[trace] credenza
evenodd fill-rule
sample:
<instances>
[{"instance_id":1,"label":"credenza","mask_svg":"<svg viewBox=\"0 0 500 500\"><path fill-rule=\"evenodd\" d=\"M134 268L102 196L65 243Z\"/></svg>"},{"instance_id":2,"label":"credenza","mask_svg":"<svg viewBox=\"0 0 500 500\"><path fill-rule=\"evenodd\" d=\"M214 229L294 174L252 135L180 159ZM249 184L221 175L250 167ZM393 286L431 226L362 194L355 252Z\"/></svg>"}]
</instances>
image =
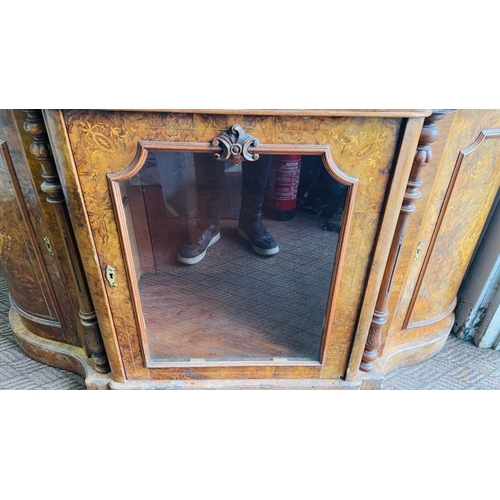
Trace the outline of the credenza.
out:
<instances>
[{"instance_id":1,"label":"credenza","mask_svg":"<svg viewBox=\"0 0 500 500\"><path fill-rule=\"evenodd\" d=\"M89 389L376 389L388 371L427 359L440 351L453 325L457 293L500 185L500 110L124 110L1 110L0 115L0 268L10 292L12 331L25 354L38 361L82 374ZM280 247L274 255L261 255L240 233L238 217L245 176L266 180L265 198L258 216ZM200 178L208 186L220 181L220 235L193 266L179 262L179 250L196 230L208 199ZM273 200L293 212L279 220ZM272 165L263 175L263 164Z\"/></svg>"}]
</instances>

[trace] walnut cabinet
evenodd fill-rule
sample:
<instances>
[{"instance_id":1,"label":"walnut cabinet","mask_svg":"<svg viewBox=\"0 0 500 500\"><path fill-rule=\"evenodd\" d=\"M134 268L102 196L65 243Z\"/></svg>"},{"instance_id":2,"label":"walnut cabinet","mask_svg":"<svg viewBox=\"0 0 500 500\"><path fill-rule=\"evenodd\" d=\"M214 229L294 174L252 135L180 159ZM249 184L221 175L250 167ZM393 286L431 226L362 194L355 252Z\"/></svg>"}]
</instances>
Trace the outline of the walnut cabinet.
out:
<instances>
[{"instance_id":1,"label":"walnut cabinet","mask_svg":"<svg viewBox=\"0 0 500 500\"><path fill-rule=\"evenodd\" d=\"M499 187L500 112L487 110L6 110L0 113L0 264L11 294L11 323L15 336L26 354L42 362L82 373L89 388L136 389L240 388L331 389L378 388L387 371L429 358L440 350L453 326L456 295ZM242 187L256 182L266 186L261 219L280 247L274 256L259 256L237 231ZM181 264L176 257L207 209L207 186L213 186L216 178L222 183L219 194L220 240L208 248L204 259L194 265ZM297 206L289 220L280 220L269 208L273 200L291 200ZM269 175L262 165L271 164Z\"/></svg>"}]
</instances>

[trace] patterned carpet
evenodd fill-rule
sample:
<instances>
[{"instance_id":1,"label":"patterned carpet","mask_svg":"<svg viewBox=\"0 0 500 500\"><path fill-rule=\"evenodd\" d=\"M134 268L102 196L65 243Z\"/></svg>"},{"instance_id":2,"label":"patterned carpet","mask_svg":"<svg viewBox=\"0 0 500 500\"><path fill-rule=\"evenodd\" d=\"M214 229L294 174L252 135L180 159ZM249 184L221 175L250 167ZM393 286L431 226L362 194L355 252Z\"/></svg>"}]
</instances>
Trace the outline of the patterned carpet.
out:
<instances>
[{"instance_id":1,"label":"patterned carpet","mask_svg":"<svg viewBox=\"0 0 500 500\"><path fill-rule=\"evenodd\" d=\"M424 362L396 370L387 374L382 389L391 390L496 390L500 389L500 352L489 349L479 349L471 342L463 341L450 334L443 348L436 356Z\"/></svg>"},{"instance_id":2,"label":"patterned carpet","mask_svg":"<svg viewBox=\"0 0 500 500\"><path fill-rule=\"evenodd\" d=\"M76 390L85 389L84 379L79 375L63 370L41 364L27 357L21 350L14 339L8 318L10 307L7 288L3 278L0 273L0 390Z\"/></svg>"},{"instance_id":3,"label":"patterned carpet","mask_svg":"<svg viewBox=\"0 0 500 500\"><path fill-rule=\"evenodd\" d=\"M177 263L177 253L185 239L183 223L171 219L157 224L161 231L153 232L153 245L155 252L156 273L144 273L139 283L139 288L151 355L157 362L165 359L184 360L199 358L215 360L234 359L270 359L276 357L300 360L317 360L319 351L338 237L336 232L324 231L313 214L298 213L292 221L282 222L265 219L266 227L280 245L280 252L271 258L258 257L237 234L238 220L224 219L221 223L221 239L207 250L207 257L193 267ZM169 335L165 336L165 324L168 324Z\"/></svg>"},{"instance_id":4,"label":"patterned carpet","mask_svg":"<svg viewBox=\"0 0 500 500\"><path fill-rule=\"evenodd\" d=\"M489 349L478 349L471 343L459 340L455 336L450 336L441 352L428 361L393 371L386 376L383 386L384 390L500 390L500 352ZM7 287L0 274L0 390L78 390L85 389L83 378L79 375L38 363L24 355L16 343L8 322L9 304Z\"/></svg>"}]
</instances>

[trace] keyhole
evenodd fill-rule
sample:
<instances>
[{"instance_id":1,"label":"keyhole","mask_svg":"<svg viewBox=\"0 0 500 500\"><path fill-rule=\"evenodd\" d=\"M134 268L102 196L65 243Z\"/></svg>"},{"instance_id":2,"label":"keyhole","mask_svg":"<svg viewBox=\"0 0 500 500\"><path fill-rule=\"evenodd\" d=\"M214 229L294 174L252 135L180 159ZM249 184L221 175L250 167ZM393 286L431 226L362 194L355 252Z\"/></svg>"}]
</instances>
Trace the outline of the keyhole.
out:
<instances>
[{"instance_id":1,"label":"keyhole","mask_svg":"<svg viewBox=\"0 0 500 500\"><path fill-rule=\"evenodd\" d=\"M108 265L106 268L106 277L108 281L110 286L117 286L116 281L116 276L115 269L112 267Z\"/></svg>"}]
</instances>

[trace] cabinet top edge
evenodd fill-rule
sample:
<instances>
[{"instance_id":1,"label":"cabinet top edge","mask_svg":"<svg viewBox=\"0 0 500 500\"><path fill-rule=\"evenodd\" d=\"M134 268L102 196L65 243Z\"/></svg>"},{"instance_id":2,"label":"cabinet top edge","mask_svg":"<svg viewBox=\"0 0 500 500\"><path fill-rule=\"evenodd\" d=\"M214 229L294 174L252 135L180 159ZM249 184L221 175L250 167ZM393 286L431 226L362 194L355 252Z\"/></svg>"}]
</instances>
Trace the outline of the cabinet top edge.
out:
<instances>
[{"instance_id":1,"label":"cabinet top edge","mask_svg":"<svg viewBox=\"0 0 500 500\"><path fill-rule=\"evenodd\" d=\"M298 116L316 116L339 117L380 117L403 118L419 118L426 117L432 114L433 110L429 109L419 109L415 110L401 109L341 109L337 110L329 109L99 109L96 110L106 111L145 112L193 113L204 114L249 115L281 116L279 115Z\"/></svg>"}]
</instances>

